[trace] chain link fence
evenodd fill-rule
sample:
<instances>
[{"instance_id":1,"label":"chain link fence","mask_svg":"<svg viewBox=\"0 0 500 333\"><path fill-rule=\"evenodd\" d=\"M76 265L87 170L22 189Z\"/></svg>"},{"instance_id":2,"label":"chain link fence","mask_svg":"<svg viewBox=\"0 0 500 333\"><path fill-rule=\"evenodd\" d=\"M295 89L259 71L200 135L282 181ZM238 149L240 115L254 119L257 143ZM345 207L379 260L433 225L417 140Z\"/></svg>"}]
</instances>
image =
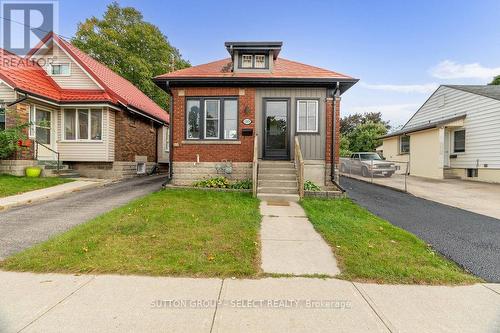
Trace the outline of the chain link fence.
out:
<instances>
[{"instance_id":1,"label":"chain link fence","mask_svg":"<svg viewBox=\"0 0 500 333\"><path fill-rule=\"evenodd\" d=\"M363 160L351 158L342 158L340 161L340 175L346 177L357 179L367 182L373 183L390 187L407 192L408 188L407 177L409 173L409 162L390 160Z\"/></svg>"}]
</instances>

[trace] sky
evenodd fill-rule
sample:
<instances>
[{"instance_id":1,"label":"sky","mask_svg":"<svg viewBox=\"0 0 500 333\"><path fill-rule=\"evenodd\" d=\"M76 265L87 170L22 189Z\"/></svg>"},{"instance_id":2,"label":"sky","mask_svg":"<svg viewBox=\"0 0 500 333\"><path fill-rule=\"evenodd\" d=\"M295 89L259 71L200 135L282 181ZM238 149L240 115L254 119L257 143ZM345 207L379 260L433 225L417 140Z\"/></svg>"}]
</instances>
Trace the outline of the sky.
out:
<instances>
[{"instance_id":1,"label":"sky","mask_svg":"<svg viewBox=\"0 0 500 333\"><path fill-rule=\"evenodd\" d=\"M171 42L193 66L228 57L223 43L230 40L247 41L283 41L281 57L333 70L361 80L342 96L342 115L358 112L380 111L393 126L403 125L440 84L487 84L495 74L500 74L500 31L498 24L500 0L455 1L450 0L386 1L334 0L284 1L280 0L226 1L192 1L129 0L117 2L122 6L132 6L141 11L145 20L158 26ZM59 33L64 36L73 36L79 23L92 16L101 17L109 2L101 0L59 0Z\"/></svg>"}]
</instances>

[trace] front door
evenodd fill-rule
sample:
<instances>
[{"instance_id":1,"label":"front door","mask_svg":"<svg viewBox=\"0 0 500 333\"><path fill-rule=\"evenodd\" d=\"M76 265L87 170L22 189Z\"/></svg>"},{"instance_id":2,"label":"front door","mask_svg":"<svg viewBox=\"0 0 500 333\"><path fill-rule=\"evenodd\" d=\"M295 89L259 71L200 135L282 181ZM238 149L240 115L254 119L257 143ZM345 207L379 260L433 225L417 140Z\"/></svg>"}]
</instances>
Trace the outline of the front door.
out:
<instances>
[{"instance_id":1,"label":"front door","mask_svg":"<svg viewBox=\"0 0 500 333\"><path fill-rule=\"evenodd\" d=\"M288 110L288 100L265 100L264 105L264 126L265 130L264 137L264 152L263 156L265 159L286 160L290 159L288 127L289 123Z\"/></svg>"},{"instance_id":2,"label":"front door","mask_svg":"<svg viewBox=\"0 0 500 333\"><path fill-rule=\"evenodd\" d=\"M55 153L51 150L54 150L54 134L53 127L54 129L53 120L54 122L52 111L46 110L37 107L32 110L33 113L32 118L32 124L36 141L40 143L38 147L37 158L39 160L52 160L56 159Z\"/></svg>"}]
</instances>

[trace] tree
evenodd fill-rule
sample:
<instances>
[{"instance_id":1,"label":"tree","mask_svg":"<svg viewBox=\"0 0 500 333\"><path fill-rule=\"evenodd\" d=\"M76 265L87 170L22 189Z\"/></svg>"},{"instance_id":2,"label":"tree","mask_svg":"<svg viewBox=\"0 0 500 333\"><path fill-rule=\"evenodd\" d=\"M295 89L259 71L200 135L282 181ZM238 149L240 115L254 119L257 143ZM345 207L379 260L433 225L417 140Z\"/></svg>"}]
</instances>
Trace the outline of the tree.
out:
<instances>
[{"instance_id":1,"label":"tree","mask_svg":"<svg viewBox=\"0 0 500 333\"><path fill-rule=\"evenodd\" d=\"M345 136L341 136L340 145L340 149L339 153L341 157L349 157L351 154L350 148L350 144L349 139Z\"/></svg>"},{"instance_id":2,"label":"tree","mask_svg":"<svg viewBox=\"0 0 500 333\"><path fill-rule=\"evenodd\" d=\"M178 49L172 46L165 35L154 25L143 20L143 15L133 7L120 7L118 3L114 2L109 5L102 19L92 17L79 24L76 34L72 41L75 46L86 52L91 56L131 82L163 108L167 108L167 94L155 85L151 78L164 73L190 66L189 62L183 60Z\"/></svg>"},{"instance_id":3,"label":"tree","mask_svg":"<svg viewBox=\"0 0 500 333\"><path fill-rule=\"evenodd\" d=\"M343 117L340 122L340 131L342 135L347 135L353 131L356 127L369 121L376 123L380 123L387 127L387 131L391 128L388 121L383 121L381 112L371 112L363 114L357 113Z\"/></svg>"},{"instance_id":4,"label":"tree","mask_svg":"<svg viewBox=\"0 0 500 333\"><path fill-rule=\"evenodd\" d=\"M357 126L352 132L348 134L347 138L349 141L349 147L350 151L357 152L368 151L374 151L376 147L380 145L381 141L379 138L384 135L388 132L387 126L380 122L374 122L370 120Z\"/></svg>"},{"instance_id":5,"label":"tree","mask_svg":"<svg viewBox=\"0 0 500 333\"><path fill-rule=\"evenodd\" d=\"M492 81L492 82L489 83L489 85L500 85L500 75L498 75L494 77Z\"/></svg>"}]
</instances>

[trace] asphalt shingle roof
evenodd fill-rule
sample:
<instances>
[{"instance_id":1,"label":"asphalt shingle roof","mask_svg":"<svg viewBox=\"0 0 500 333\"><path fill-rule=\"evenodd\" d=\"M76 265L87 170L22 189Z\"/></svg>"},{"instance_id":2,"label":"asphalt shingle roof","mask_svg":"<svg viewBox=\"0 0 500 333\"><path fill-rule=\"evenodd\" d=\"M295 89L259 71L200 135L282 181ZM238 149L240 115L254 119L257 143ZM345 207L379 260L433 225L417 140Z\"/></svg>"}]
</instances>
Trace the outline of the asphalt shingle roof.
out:
<instances>
[{"instance_id":1,"label":"asphalt shingle roof","mask_svg":"<svg viewBox=\"0 0 500 333\"><path fill-rule=\"evenodd\" d=\"M444 85L447 87L468 92L475 94L484 96L499 100L500 100L500 85Z\"/></svg>"}]
</instances>

